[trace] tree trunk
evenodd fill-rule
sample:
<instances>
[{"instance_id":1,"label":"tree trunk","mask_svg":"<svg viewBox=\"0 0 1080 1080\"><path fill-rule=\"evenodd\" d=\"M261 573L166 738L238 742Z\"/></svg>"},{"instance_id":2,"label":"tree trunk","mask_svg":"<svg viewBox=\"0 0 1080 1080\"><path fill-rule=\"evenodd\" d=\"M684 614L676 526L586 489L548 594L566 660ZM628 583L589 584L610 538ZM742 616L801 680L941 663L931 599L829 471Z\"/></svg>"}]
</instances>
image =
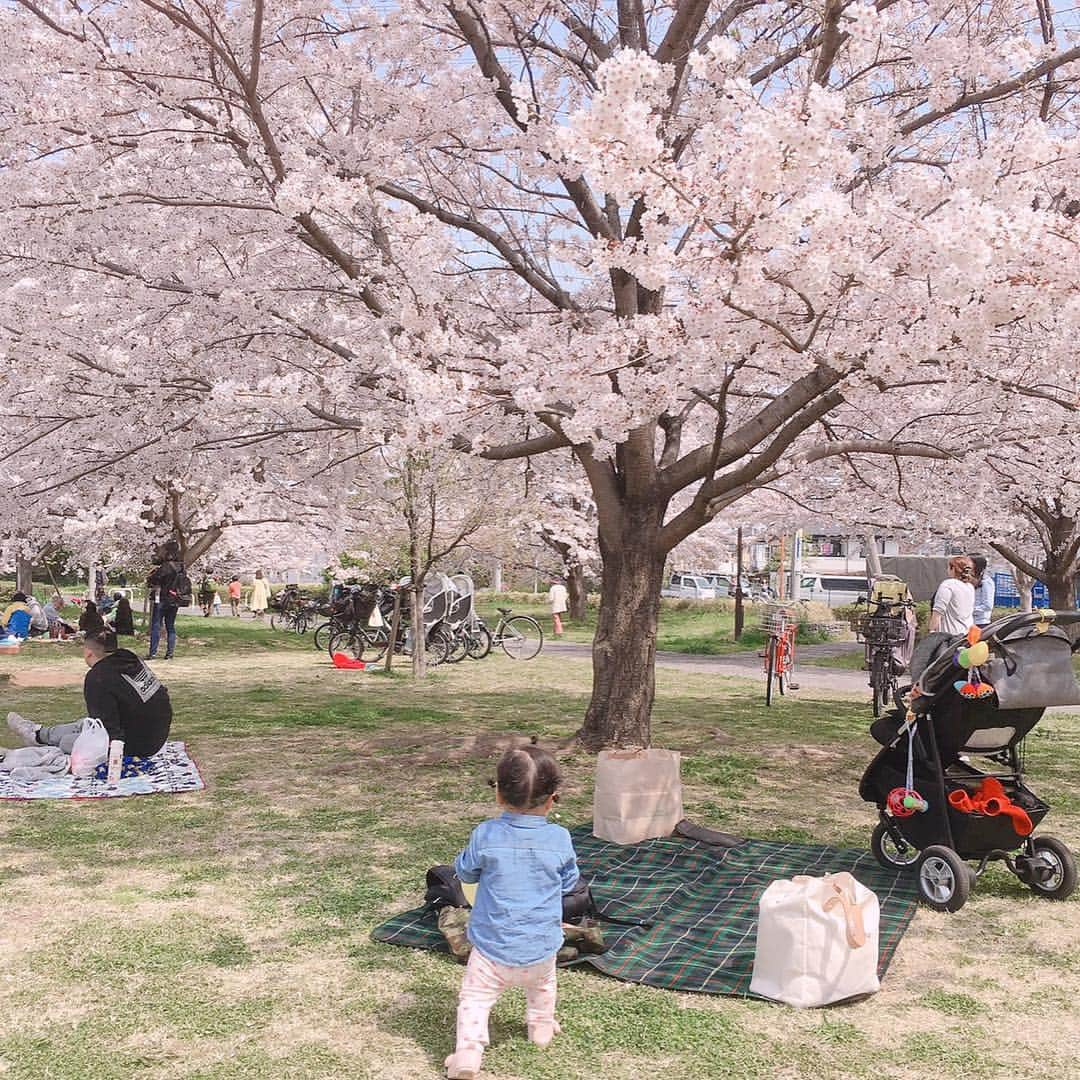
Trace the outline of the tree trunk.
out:
<instances>
[{"instance_id":1,"label":"tree trunk","mask_svg":"<svg viewBox=\"0 0 1080 1080\"><path fill-rule=\"evenodd\" d=\"M587 618L587 595L583 570L580 564L574 564L567 567L568 614L571 621L582 622Z\"/></svg>"},{"instance_id":2,"label":"tree trunk","mask_svg":"<svg viewBox=\"0 0 1080 1080\"><path fill-rule=\"evenodd\" d=\"M1023 613L1031 613L1033 605L1033 589L1034 579L1030 576L1017 569L1014 569L1014 579L1016 583L1020 601L1019 610Z\"/></svg>"},{"instance_id":3,"label":"tree trunk","mask_svg":"<svg viewBox=\"0 0 1080 1080\"><path fill-rule=\"evenodd\" d=\"M650 715L655 692L655 652L662 577L666 554L657 540L662 511L654 506L636 510L624 504L623 525L616 543L605 543L603 533L600 539L603 576L597 629L593 646L593 694L578 738L589 750L613 747L647 747L650 742Z\"/></svg>"},{"instance_id":4,"label":"tree trunk","mask_svg":"<svg viewBox=\"0 0 1080 1080\"><path fill-rule=\"evenodd\" d=\"M16 558L16 591L22 592L28 596L32 594L33 585L32 580L32 564L30 560L24 556L18 555Z\"/></svg>"},{"instance_id":5,"label":"tree trunk","mask_svg":"<svg viewBox=\"0 0 1080 1080\"><path fill-rule=\"evenodd\" d=\"M1070 611L1075 608L1074 585L1071 577L1048 573L1044 581L1049 592L1050 608L1056 611Z\"/></svg>"}]
</instances>

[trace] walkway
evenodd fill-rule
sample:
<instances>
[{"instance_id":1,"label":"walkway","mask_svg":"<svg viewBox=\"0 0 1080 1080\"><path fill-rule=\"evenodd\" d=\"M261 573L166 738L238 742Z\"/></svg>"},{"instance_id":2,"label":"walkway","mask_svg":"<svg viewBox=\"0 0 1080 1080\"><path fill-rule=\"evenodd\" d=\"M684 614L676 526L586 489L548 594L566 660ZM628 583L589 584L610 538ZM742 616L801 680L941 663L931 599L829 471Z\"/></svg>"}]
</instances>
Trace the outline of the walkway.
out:
<instances>
[{"instance_id":1,"label":"walkway","mask_svg":"<svg viewBox=\"0 0 1080 1080\"><path fill-rule=\"evenodd\" d=\"M800 646L797 652L797 682L802 689L823 689L861 696L869 696L868 677L865 672L839 668L814 666L813 657L831 657L861 650L862 646L855 642L833 642L824 644ZM714 656L657 651L656 662L658 666L734 678L763 678L762 660L754 651ZM557 642L545 638L544 649L545 653L583 659L591 658L592 646L585 644Z\"/></svg>"}]
</instances>

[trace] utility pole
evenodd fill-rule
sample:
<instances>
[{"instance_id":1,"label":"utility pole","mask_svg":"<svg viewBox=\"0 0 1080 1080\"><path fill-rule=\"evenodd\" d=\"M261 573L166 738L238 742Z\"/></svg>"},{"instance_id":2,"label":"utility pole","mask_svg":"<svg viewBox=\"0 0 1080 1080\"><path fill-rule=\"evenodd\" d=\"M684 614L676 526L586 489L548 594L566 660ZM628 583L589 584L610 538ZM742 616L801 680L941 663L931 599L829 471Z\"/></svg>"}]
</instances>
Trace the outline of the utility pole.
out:
<instances>
[{"instance_id":1,"label":"utility pole","mask_svg":"<svg viewBox=\"0 0 1080 1080\"><path fill-rule=\"evenodd\" d=\"M801 579L802 557L803 531L799 529L794 532L792 549L791 566L790 597L792 601L798 601L801 597Z\"/></svg>"},{"instance_id":2,"label":"utility pole","mask_svg":"<svg viewBox=\"0 0 1080 1080\"><path fill-rule=\"evenodd\" d=\"M786 566L785 535L781 534L779 540L779 565L777 573L777 598L782 601L785 597L786 591Z\"/></svg>"},{"instance_id":3,"label":"utility pole","mask_svg":"<svg viewBox=\"0 0 1080 1080\"><path fill-rule=\"evenodd\" d=\"M734 641L739 641L742 635L744 623L744 594L742 589L743 569L743 531L741 525L737 530L736 577L734 620Z\"/></svg>"}]
</instances>

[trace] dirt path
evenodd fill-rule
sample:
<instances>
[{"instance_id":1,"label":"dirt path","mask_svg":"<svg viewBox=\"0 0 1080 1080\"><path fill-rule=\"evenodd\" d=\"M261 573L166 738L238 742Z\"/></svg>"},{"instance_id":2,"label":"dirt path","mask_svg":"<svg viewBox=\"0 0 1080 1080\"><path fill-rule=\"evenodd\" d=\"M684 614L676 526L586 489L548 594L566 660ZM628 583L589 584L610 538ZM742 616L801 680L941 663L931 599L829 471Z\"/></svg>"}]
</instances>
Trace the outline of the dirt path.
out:
<instances>
[{"instance_id":1,"label":"dirt path","mask_svg":"<svg viewBox=\"0 0 1080 1080\"><path fill-rule=\"evenodd\" d=\"M797 656L797 681L799 686L807 689L835 691L839 697L868 696L867 673L839 668L813 666L813 657L836 656L863 648L855 642L800 646ZM734 678L762 678L762 659L753 652L715 656L704 656L658 651L656 655L656 665L701 673ZM545 641L544 652L576 659L590 659L592 647L582 644Z\"/></svg>"}]
</instances>

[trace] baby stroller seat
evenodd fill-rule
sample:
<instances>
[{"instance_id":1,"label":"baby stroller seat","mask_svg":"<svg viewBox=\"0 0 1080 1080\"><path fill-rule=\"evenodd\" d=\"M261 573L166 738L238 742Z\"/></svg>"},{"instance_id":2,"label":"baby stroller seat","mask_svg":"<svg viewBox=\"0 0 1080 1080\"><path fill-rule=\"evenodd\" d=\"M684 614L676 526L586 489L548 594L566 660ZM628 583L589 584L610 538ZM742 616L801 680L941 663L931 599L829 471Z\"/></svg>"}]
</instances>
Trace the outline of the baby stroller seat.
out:
<instances>
[{"instance_id":1,"label":"baby stroller seat","mask_svg":"<svg viewBox=\"0 0 1080 1080\"><path fill-rule=\"evenodd\" d=\"M1023 740L1041 718L1046 705L1077 703L1080 695L1071 664L1071 642L1060 626L1080 621L1080 612L1014 615L989 626L983 633L991 655L979 668L994 693L981 697L963 696L968 673L959 663L966 639L935 635L920 645L919 665L911 664L917 681L910 708L876 720L870 732L882 747L867 769L860 784L860 797L878 806L879 821L871 839L871 850L882 865L914 870L923 902L939 910L957 911L990 861L1000 860L1038 895L1052 899L1065 899L1077 885L1076 860L1067 846L1055 837L1031 835L1051 808L1025 785ZM981 768L972 763L971 757L981 758ZM979 862L973 870L966 860Z\"/></svg>"}]
</instances>

